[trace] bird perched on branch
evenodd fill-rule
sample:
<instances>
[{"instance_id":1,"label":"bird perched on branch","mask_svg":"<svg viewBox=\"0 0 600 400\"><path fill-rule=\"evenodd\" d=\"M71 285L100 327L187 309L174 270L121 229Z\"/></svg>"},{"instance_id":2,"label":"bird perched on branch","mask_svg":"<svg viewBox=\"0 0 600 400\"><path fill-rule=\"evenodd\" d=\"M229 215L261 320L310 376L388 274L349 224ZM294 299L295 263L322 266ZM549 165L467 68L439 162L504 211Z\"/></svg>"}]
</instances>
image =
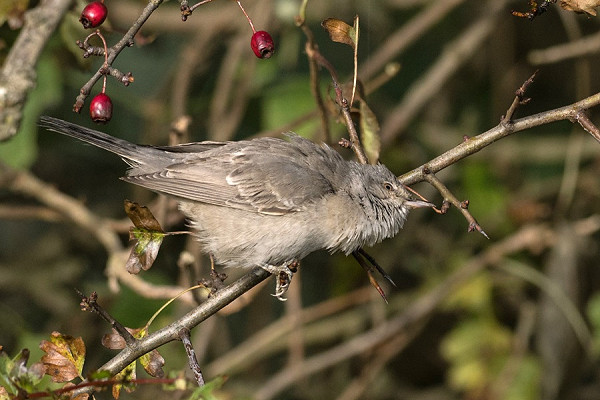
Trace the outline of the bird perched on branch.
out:
<instances>
[{"instance_id":1,"label":"bird perched on branch","mask_svg":"<svg viewBox=\"0 0 600 400\"><path fill-rule=\"evenodd\" d=\"M163 147L137 145L104 133L51 117L41 117L41 127L70 136L119 155L131 167L122 180L177 198L181 210L188 219L204 251L213 256L216 263L228 267L260 267L288 279L277 279L275 297L282 299L292 277L290 266L312 252L321 249L348 254L398 234L411 208L433 206L429 202L415 198L390 170L381 164L369 165L348 161L327 145L318 145L293 133L287 133L288 140L269 138L224 142L202 142Z\"/></svg>"}]
</instances>

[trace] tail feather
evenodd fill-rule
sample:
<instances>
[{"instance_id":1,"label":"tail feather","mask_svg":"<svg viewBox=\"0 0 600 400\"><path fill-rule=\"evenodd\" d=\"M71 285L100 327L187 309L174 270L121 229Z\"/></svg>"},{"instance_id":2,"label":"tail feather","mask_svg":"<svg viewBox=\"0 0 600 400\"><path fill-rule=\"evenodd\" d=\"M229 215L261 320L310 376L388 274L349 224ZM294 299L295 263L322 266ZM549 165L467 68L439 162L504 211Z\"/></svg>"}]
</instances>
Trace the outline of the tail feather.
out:
<instances>
[{"instance_id":1,"label":"tail feather","mask_svg":"<svg viewBox=\"0 0 600 400\"><path fill-rule=\"evenodd\" d=\"M127 162L132 165L146 165L150 163L155 164L160 160L165 157L164 152L150 146L146 146L134 144L122 139L117 138L102 132L88 128L59 119L47 116L41 116L39 125L49 130L75 138L116 154L123 158Z\"/></svg>"}]
</instances>

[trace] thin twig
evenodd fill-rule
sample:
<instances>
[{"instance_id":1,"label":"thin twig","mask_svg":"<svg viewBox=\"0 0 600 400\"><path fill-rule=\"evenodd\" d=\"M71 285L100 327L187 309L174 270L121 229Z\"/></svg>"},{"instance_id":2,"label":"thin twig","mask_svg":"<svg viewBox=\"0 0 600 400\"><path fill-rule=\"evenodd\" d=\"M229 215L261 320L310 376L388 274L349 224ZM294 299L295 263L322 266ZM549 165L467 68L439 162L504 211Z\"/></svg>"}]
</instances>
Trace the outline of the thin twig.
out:
<instances>
[{"instance_id":1,"label":"thin twig","mask_svg":"<svg viewBox=\"0 0 600 400\"><path fill-rule=\"evenodd\" d=\"M463 215L467 220L469 224L468 227L468 231L470 232L475 230L480 233L489 240L488 236L479 224L468 210L468 201L459 201L449 189L432 173L427 173L424 175L424 179L438 190L442 195L445 201L453 205L460 210Z\"/></svg>"},{"instance_id":2,"label":"thin twig","mask_svg":"<svg viewBox=\"0 0 600 400\"><path fill-rule=\"evenodd\" d=\"M301 28L307 39L305 46L311 50L307 51L309 66L310 88L316 103L324 139L324 143L331 143L331 136L330 132L328 114L321 91L320 84L319 66L315 59L311 55L318 51L318 46L315 41L313 33L305 23L304 17L298 16L296 21L297 25Z\"/></svg>"},{"instance_id":3,"label":"thin twig","mask_svg":"<svg viewBox=\"0 0 600 400\"><path fill-rule=\"evenodd\" d=\"M360 144L358 133L355 126L350 113L350 106L347 99L344 97L342 89L339 83L337 72L333 66L316 48L312 48L305 46L308 56L316 61L320 65L327 69L331 76L332 81L337 103L341 110L349 135L352 145L351 147L360 163L367 165L368 161Z\"/></svg>"},{"instance_id":4,"label":"thin twig","mask_svg":"<svg viewBox=\"0 0 600 400\"><path fill-rule=\"evenodd\" d=\"M183 344L185 350L188 357L188 362L190 367L199 386L203 386L205 383L203 375L199 364L197 359L193 345L191 341L190 330L186 328L182 328L179 332L179 337Z\"/></svg>"},{"instance_id":5,"label":"thin twig","mask_svg":"<svg viewBox=\"0 0 600 400\"><path fill-rule=\"evenodd\" d=\"M135 337L117 320L102 307L97 302L98 296L96 292L92 292L90 296L86 296L81 292L77 291L82 300L80 304L82 310L94 312L111 325L111 326L123 339L128 346L133 346L136 341Z\"/></svg>"},{"instance_id":6,"label":"thin twig","mask_svg":"<svg viewBox=\"0 0 600 400\"><path fill-rule=\"evenodd\" d=\"M531 98L525 98L525 93L528 88L533 82L539 70L536 70L521 86L515 93L515 97L512 103L506 113L501 119L501 123L510 123L518 106L526 104L530 102Z\"/></svg>"}]
</instances>

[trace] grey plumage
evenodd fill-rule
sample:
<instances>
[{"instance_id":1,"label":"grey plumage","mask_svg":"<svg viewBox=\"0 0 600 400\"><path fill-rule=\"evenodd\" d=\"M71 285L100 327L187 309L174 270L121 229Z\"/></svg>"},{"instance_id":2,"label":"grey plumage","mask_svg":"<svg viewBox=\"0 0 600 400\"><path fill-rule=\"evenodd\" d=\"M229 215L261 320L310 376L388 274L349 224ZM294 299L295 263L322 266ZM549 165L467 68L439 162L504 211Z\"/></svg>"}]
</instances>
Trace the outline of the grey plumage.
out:
<instances>
[{"instance_id":1,"label":"grey plumage","mask_svg":"<svg viewBox=\"0 0 600 400\"><path fill-rule=\"evenodd\" d=\"M415 207L432 206L427 202L413 199L411 194L384 165L365 165L343 159L340 154L326 145L319 145L292 133L287 134L289 140L270 138L225 142L203 142L164 147L137 145L88 128L50 117L41 117L41 127L76 138L119 155L131 166L123 180L178 199L182 211L189 219L205 252L213 255L217 263L227 266L249 267L260 266L272 272L287 268L290 263L320 249L349 253L395 235L402 226L410 209Z\"/></svg>"}]
</instances>

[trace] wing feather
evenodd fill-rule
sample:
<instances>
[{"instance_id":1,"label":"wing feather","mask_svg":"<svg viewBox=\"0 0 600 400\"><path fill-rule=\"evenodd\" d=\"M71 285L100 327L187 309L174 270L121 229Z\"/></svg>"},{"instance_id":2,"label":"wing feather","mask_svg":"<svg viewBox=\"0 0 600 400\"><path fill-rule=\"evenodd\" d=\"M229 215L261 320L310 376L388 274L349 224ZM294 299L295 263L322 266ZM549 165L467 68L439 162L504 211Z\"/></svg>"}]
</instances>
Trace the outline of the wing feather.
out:
<instances>
[{"instance_id":1,"label":"wing feather","mask_svg":"<svg viewBox=\"0 0 600 400\"><path fill-rule=\"evenodd\" d=\"M232 142L197 153L187 153L185 158L158 171L149 174L134 170L122 179L151 190L175 196L187 200L272 215L281 215L302 210L309 204L334 191L332 184L319 170L309 163L310 145L323 150L311 142L303 139L300 147L295 141L287 142L279 139L266 138L242 142Z\"/></svg>"}]
</instances>

